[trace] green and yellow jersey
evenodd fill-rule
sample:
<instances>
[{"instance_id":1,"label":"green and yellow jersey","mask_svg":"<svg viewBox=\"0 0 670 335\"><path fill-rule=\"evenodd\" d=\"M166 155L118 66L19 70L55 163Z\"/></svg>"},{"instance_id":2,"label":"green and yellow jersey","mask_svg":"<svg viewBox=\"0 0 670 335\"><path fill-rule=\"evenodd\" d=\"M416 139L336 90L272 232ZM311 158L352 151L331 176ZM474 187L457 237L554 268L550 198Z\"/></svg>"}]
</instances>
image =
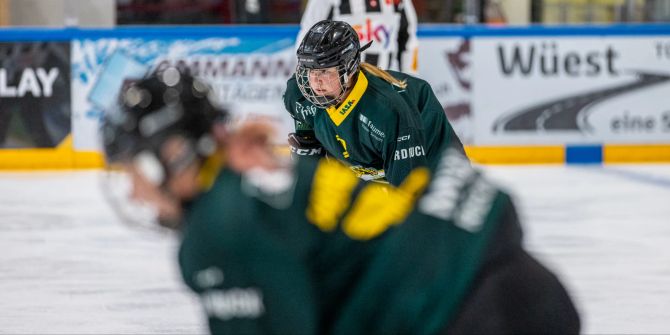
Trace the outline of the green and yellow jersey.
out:
<instances>
[{"instance_id":1,"label":"green and yellow jersey","mask_svg":"<svg viewBox=\"0 0 670 335\"><path fill-rule=\"evenodd\" d=\"M408 85L404 88L399 87L361 69L357 75L356 82L352 90L342 103L337 107L332 106L326 109L318 108L303 97L294 78L288 80L284 98L285 107L295 120L297 133L316 137L330 155L348 164L358 175L367 180L384 178L394 185L398 185L411 170L419 166L424 166L436 160L443 145L451 145L463 151L463 146L449 123L441 106L428 83L423 80L399 72L389 71L396 79L405 80Z\"/></svg>"},{"instance_id":2,"label":"green and yellow jersey","mask_svg":"<svg viewBox=\"0 0 670 335\"><path fill-rule=\"evenodd\" d=\"M179 258L183 278L189 287L199 295L213 333L355 334L360 333L434 333L443 328L454 316L479 268L488 240L497 227L502 214L511 207L509 199L477 174L463 156L450 148L436 166L430 186L428 171L422 168L412 171L398 188L376 183L364 183L346 167L332 160L300 159L291 173L280 176L269 174L239 175L224 168L211 189L194 201L188 209Z\"/></svg>"}]
</instances>

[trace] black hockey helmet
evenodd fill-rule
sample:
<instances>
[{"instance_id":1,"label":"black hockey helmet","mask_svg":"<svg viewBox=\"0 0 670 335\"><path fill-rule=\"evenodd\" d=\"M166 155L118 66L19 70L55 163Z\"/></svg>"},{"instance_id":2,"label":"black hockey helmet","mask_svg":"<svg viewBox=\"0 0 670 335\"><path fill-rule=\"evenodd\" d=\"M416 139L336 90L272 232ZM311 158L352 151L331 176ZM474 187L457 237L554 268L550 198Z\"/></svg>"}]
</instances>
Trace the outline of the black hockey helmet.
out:
<instances>
[{"instance_id":1,"label":"black hockey helmet","mask_svg":"<svg viewBox=\"0 0 670 335\"><path fill-rule=\"evenodd\" d=\"M105 112L102 124L102 144L108 165L132 160L139 156L148 157L155 163L160 164L162 178L155 181L162 184L167 175L184 167L196 159L210 156L217 148L211 133L213 124L224 120L227 115L227 111L214 105L210 99L211 91L208 85L185 72L171 67L162 71L154 73L136 82L128 83L120 92L118 109ZM188 146L188 155L168 162L161 159L160 150L163 143L172 136L180 136ZM158 168L154 163L154 170Z\"/></svg>"},{"instance_id":2,"label":"black hockey helmet","mask_svg":"<svg viewBox=\"0 0 670 335\"><path fill-rule=\"evenodd\" d=\"M368 48L370 43L361 47L357 32L347 23L342 21L322 20L311 27L301 42L297 50L298 66L296 72L296 79L303 96L318 107L326 107L340 102L348 86L350 77L357 72L361 61L361 52ZM343 92L338 97L328 97L316 95L309 86L309 70L337 67Z\"/></svg>"}]
</instances>

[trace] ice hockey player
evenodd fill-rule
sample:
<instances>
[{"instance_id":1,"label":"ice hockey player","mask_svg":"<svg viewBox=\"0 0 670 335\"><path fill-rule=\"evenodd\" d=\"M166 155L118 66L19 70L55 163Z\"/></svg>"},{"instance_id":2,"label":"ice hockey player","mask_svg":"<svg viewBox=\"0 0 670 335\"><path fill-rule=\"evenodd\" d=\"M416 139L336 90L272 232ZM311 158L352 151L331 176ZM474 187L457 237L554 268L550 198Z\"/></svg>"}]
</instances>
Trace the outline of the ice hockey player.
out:
<instances>
[{"instance_id":1,"label":"ice hockey player","mask_svg":"<svg viewBox=\"0 0 670 335\"><path fill-rule=\"evenodd\" d=\"M335 160L304 158L293 161L276 156L268 143L270 136L263 124L244 124L237 130L217 131L221 151L211 145L224 113L210 104L206 86L184 73L170 69L135 83L122 93L122 108L104 118L103 135L107 164L127 172L133 185L130 197L152 206L163 224L176 229L180 237L179 263L184 281L200 298L212 333L342 334L495 333L546 333L567 334L579 332L579 319L572 302L558 279L523 250L521 229L511 199L475 171L459 151L446 145L431 169L420 167L411 171L399 187L364 182Z\"/></svg>"},{"instance_id":2,"label":"ice hockey player","mask_svg":"<svg viewBox=\"0 0 670 335\"><path fill-rule=\"evenodd\" d=\"M297 38L299 44L312 26L323 19L348 22L357 32L360 40L363 44L374 41L372 45L362 53L363 61L387 70L399 71L410 74L418 74L417 14L411 0L388 0L384 1L368 0L309 0L301 19L301 29Z\"/></svg>"},{"instance_id":3,"label":"ice hockey player","mask_svg":"<svg viewBox=\"0 0 670 335\"><path fill-rule=\"evenodd\" d=\"M295 120L296 132L289 134L289 142L293 153L300 155L316 155L326 153L346 163L363 178L369 180L385 179L393 185L398 185L414 167L423 166L436 159L443 144L448 143L463 152L463 146L451 126L440 104L428 83L420 79L398 72L382 70L369 64L360 62L361 53L366 47L360 45L358 36L352 27L345 22L324 20L314 25L305 36L297 52L298 64L295 76L288 81L284 97L285 108Z\"/></svg>"}]
</instances>

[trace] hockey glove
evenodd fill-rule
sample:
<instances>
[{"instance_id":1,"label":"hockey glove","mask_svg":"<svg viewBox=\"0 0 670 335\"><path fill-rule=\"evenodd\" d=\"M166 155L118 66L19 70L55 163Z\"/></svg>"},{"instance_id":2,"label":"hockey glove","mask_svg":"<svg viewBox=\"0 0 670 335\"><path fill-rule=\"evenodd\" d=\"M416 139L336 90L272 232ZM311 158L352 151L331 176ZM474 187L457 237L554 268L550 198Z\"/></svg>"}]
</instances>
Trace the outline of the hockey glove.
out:
<instances>
[{"instance_id":1,"label":"hockey glove","mask_svg":"<svg viewBox=\"0 0 670 335\"><path fill-rule=\"evenodd\" d=\"M290 148L292 154L300 156L325 156L325 151L318 140L312 136L301 135L296 133L289 133L288 137L288 141Z\"/></svg>"}]
</instances>

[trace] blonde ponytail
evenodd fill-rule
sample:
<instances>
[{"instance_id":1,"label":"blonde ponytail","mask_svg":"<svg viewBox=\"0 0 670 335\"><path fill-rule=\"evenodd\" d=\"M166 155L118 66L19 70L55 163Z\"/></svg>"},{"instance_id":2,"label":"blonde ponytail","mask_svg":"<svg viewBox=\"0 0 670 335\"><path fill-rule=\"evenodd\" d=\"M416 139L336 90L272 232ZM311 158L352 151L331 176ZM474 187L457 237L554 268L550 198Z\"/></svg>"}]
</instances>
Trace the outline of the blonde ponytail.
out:
<instances>
[{"instance_id":1,"label":"blonde ponytail","mask_svg":"<svg viewBox=\"0 0 670 335\"><path fill-rule=\"evenodd\" d=\"M367 72L379 77L392 84L401 88L406 88L407 84L405 80L400 80L394 77L386 71L378 67L371 64L365 62L361 62L360 67Z\"/></svg>"}]
</instances>

